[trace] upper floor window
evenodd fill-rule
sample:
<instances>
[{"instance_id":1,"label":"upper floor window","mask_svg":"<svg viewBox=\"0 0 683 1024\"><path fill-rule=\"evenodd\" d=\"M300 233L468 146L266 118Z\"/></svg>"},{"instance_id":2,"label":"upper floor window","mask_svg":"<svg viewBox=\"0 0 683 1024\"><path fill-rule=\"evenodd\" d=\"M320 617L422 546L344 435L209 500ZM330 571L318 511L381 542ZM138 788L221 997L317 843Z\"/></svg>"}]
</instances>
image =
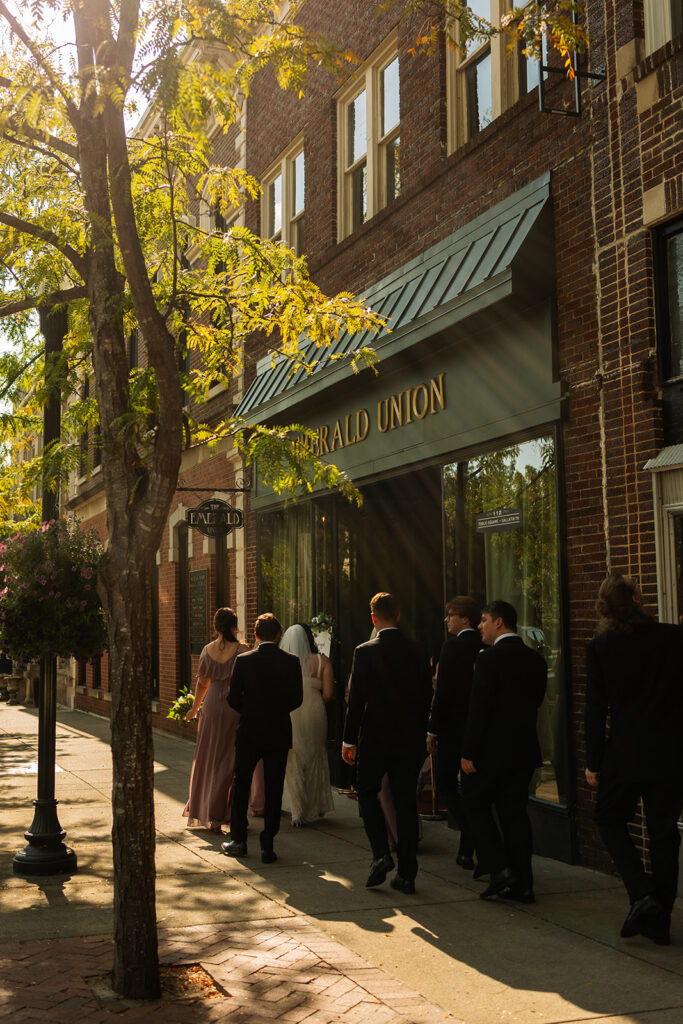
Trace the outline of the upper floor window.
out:
<instances>
[{"instance_id":1,"label":"upper floor window","mask_svg":"<svg viewBox=\"0 0 683 1024\"><path fill-rule=\"evenodd\" d=\"M656 273L658 325L658 342L660 353L660 364L663 381L680 380L683 376L683 220L678 220L660 230L656 237L657 268Z\"/></svg>"},{"instance_id":2,"label":"upper floor window","mask_svg":"<svg viewBox=\"0 0 683 1024\"><path fill-rule=\"evenodd\" d=\"M453 150L475 136L522 96L538 86L540 78L540 62L533 58L527 58L518 50L519 58L515 60L508 48L508 40L500 35L489 39L470 39L464 45L464 51L449 46L447 53L448 81L448 120L449 150ZM468 0L474 14L495 26L499 26L502 17L513 8L512 0Z\"/></svg>"},{"instance_id":3,"label":"upper floor window","mask_svg":"<svg viewBox=\"0 0 683 1024\"><path fill-rule=\"evenodd\" d=\"M263 177L262 210L262 232L265 237L275 241L281 241L294 250L297 255L303 254L305 203L305 161L302 137L299 137L271 167Z\"/></svg>"},{"instance_id":4,"label":"upper floor window","mask_svg":"<svg viewBox=\"0 0 683 1024\"><path fill-rule=\"evenodd\" d=\"M646 52L650 54L678 35L683 31L683 0L645 0L645 30Z\"/></svg>"},{"instance_id":5,"label":"upper floor window","mask_svg":"<svg viewBox=\"0 0 683 1024\"><path fill-rule=\"evenodd\" d=\"M355 231L378 211L399 195L401 186L400 163L400 85L396 38L395 34L376 51L359 72L338 96L339 165L340 175L338 191L339 239Z\"/></svg>"}]
</instances>

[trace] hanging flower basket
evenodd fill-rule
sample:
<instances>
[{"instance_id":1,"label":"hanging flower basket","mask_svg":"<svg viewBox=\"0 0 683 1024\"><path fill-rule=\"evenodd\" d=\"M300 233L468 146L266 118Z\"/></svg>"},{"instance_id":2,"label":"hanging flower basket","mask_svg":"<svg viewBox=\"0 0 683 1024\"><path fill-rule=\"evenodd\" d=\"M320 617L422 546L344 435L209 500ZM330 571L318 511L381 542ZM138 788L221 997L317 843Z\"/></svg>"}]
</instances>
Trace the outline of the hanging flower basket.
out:
<instances>
[{"instance_id":1,"label":"hanging flower basket","mask_svg":"<svg viewBox=\"0 0 683 1024\"><path fill-rule=\"evenodd\" d=\"M0 544L0 648L14 659L27 662L46 656L87 659L99 656L106 646L106 618L97 593L96 582L102 547L95 532L82 530L76 518L70 517L43 524L37 531L18 533Z\"/></svg>"}]
</instances>

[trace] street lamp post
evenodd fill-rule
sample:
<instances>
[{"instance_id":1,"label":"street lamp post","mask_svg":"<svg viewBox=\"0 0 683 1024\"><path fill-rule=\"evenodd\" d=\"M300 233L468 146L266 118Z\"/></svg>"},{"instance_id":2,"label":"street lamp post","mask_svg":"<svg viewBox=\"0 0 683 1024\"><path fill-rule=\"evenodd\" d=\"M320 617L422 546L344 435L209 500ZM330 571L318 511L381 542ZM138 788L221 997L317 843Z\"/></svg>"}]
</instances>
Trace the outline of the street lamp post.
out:
<instances>
[{"instance_id":1,"label":"street lamp post","mask_svg":"<svg viewBox=\"0 0 683 1024\"><path fill-rule=\"evenodd\" d=\"M41 658L39 690L38 769L37 798L34 802L34 820L25 835L28 845L13 857L13 873L22 876L69 874L78 870L75 852L64 844L66 833L59 823L55 796L56 698L56 657L51 655ZM45 375L47 394L44 410L43 449L47 450L60 436L61 422L61 393L58 384L50 381L51 374L61 354L63 341L68 328L68 315L65 308L55 310L40 309L40 326L45 339ZM42 494L42 518L45 523L58 517L58 489L52 491L43 485Z\"/></svg>"}]
</instances>

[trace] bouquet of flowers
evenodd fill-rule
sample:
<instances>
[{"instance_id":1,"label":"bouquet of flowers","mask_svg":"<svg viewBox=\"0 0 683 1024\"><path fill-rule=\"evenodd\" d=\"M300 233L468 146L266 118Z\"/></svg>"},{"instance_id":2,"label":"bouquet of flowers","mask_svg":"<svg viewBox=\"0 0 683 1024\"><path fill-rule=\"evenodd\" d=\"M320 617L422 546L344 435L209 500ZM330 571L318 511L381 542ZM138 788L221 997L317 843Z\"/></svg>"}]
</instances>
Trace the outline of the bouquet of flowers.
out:
<instances>
[{"instance_id":1,"label":"bouquet of flowers","mask_svg":"<svg viewBox=\"0 0 683 1024\"><path fill-rule=\"evenodd\" d=\"M185 721L185 715L191 708L194 701L194 697L187 686L183 686L180 690L177 698L170 707L166 718L181 721ZM197 718L189 720L196 723Z\"/></svg>"},{"instance_id":2,"label":"bouquet of flowers","mask_svg":"<svg viewBox=\"0 0 683 1024\"><path fill-rule=\"evenodd\" d=\"M334 627L334 619L329 615L323 612L320 612L310 620L310 627L315 637L321 633L332 634Z\"/></svg>"},{"instance_id":3,"label":"bouquet of flowers","mask_svg":"<svg viewBox=\"0 0 683 1024\"><path fill-rule=\"evenodd\" d=\"M100 541L93 530L83 531L74 516L42 524L37 530L20 532L0 543L0 648L16 660L28 662L52 655L64 658L91 659L100 655L106 646L107 627L105 614L97 594L97 574L102 553Z\"/></svg>"}]
</instances>

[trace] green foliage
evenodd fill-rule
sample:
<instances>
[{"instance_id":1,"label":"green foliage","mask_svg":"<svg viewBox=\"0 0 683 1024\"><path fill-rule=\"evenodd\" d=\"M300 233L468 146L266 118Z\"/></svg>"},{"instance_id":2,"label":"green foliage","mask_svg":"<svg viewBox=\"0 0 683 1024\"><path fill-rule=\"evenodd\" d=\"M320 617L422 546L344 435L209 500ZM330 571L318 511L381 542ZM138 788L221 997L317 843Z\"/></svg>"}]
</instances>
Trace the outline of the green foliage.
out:
<instances>
[{"instance_id":1,"label":"green foliage","mask_svg":"<svg viewBox=\"0 0 683 1024\"><path fill-rule=\"evenodd\" d=\"M517 4L502 16L499 24L493 23L473 9L465 0L382 0L382 8L398 8L402 18L423 14L424 19L416 36L414 48L432 52L436 49L440 34L444 32L449 45L465 54L472 43L478 45L495 36L502 35L508 40L508 47L513 50L520 44L524 56L541 59L543 39L560 54L569 78L573 78L572 55L584 53L589 42L584 26L584 3L580 0L545 0L541 3L529 2Z\"/></svg>"},{"instance_id":2,"label":"green foliage","mask_svg":"<svg viewBox=\"0 0 683 1024\"><path fill-rule=\"evenodd\" d=\"M139 17L138 48L132 69L78 66L69 45L61 51L38 37L42 17L60 17L58 0L46 0L35 13L18 19L32 45L15 37L0 57L0 319L18 346L14 364L0 364L0 381L17 414L0 422L0 442L12 447L13 467L0 494L0 521L11 518L14 504L26 508L32 490L91 468L95 453L106 458L98 423L99 403L96 388L83 394L83 380L93 377L93 327L91 306L84 295L97 232L112 237L123 292L109 299L109 315L121 323L121 339L143 334L114 224L97 222L86 205L77 143L84 119L96 124L108 102L131 111L138 101L131 89L152 101L149 113L126 140L135 222L156 305L175 347L186 408L186 428L193 443L213 443L242 427L231 417L218 420L206 403L218 384L229 388L245 370L245 348L255 335L265 340L275 358L310 372L342 332L370 335L383 326L382 320L349 293L326 297L309 277L306 262L283 245L258 238L242 226L219 232L196 212L209 208L224 217L261 193L259 184L241 169L216 163L216 144L227 131L239 129L242 107L255 76L270 67L281 86L302 93L311 60L338 72L354 59L329 40L307 33L290 17L281 22L278 0L185 0L173 5L161 0L112 6L112 22L135 9ZM32 309L68 292L70 330L57 371L63 398L61 441L47 457L26 454L40 451L41 414L46 397L40 336ZM247 460L258 452L269 479L282 467L278 490L294 495L313 486L335 486L336 477L346 493L353 493L345 478L298 444L286 455L282 431L260 427L252 443L241 446ZM130 369L126 412L111 425L112 443L132 443L141 466L154 463L159 403L157 372L153 364ZM374 352L367 345L348 356L353 372L374 362ZM184 365L189 352L191 372Z\"/></svg>"},{"instance_id":3,"label":"green foliage","mask_svg":"<svg viewBox=\"0 0 683 1024\"><path fill-rule=\"evenodd\" d=\"M106 620L97 592L97 573L103 550L94 531L83 531L75 518L48 522L34 529L24 529L0 543L0 645L14 660L34 661L47 654L61 657L92 658L102 653L106 642Z\"/></svg>"},{"instance_id":4,"label":"green foliage","mask_svg":"<svg viewBox=\"0 0 683 1024\"><path fill-rule=\"evenodd\" d=\"M337 467L312 456L311 448L317 436L315 432L300 425L292 425L280 428L269 428L261 426L249 427L245 424L234 433L237 447L244 455L248 463L257 463L259 476L265 486L286 497L295 497L321 489L337 489L350 501L361 504L361 494L344 472Z\"/></svg>"}]
</instances>

